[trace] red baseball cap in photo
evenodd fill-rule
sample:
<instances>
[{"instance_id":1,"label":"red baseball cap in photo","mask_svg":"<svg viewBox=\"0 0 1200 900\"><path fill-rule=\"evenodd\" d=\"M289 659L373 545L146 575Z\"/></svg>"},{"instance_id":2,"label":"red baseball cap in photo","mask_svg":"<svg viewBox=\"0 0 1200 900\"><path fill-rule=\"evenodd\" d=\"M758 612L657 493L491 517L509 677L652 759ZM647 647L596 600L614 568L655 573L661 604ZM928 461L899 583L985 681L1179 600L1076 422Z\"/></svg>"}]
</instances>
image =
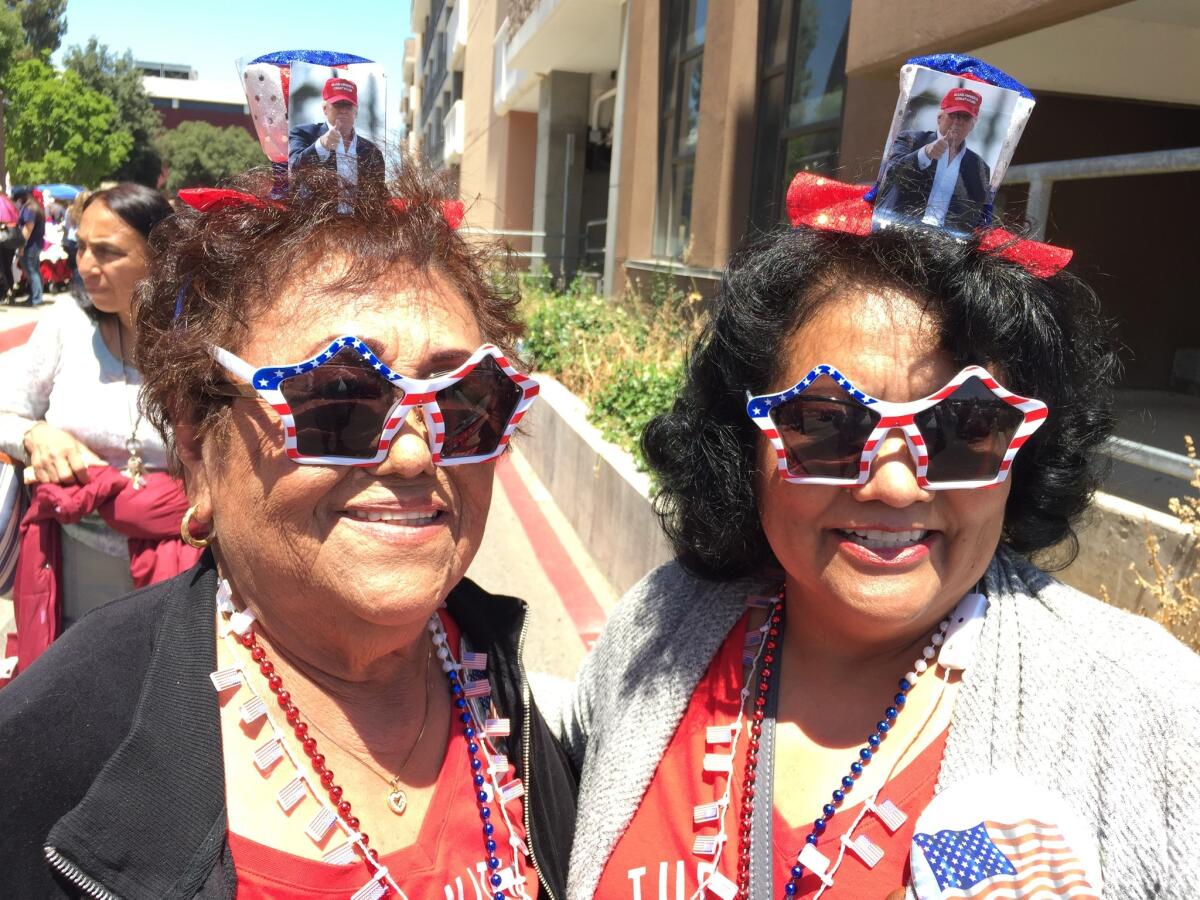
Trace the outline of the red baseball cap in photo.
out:
<instances>
[{"instance_id":1,"label":"red baseball cap in photo","mask_svg":"<svg viewBox=\"0 0 1200 900\"><path fill-rule=\"evenodd\" d=\"M347 101L357 107L357 85L349 79L334 77L327 80L323 89L322 96L324 101L329 102Z\"/></svg>"},{"instance_id":2,"label":"red baseball cap in photo","mask_svg":"<svg viewBox=\"0 0 1200 900\"><path fill-rule=\"evenodd\" d=\"M982 95L972 90L960 87L952 89L945 94L940 105L941 110L948 113L959 112L967 113L973 118L977 118L982 101Z\"/></svg>"}]
</instances>

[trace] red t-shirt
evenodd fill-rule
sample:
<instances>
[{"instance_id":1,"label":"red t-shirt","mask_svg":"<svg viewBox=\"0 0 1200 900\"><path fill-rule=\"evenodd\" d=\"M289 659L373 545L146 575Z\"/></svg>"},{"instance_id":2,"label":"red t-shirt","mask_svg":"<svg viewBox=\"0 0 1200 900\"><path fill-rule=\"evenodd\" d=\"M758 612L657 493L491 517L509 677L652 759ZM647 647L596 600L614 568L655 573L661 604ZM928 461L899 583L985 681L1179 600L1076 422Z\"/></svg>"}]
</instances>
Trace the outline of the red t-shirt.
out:
<instances>
[{"instance_id":1,"label":"red t-shirt","mask_svg":"<svg viewBox=\"0 0 1200 900\"><path fill-rule=\"evenodd\" d=\"M744 672L742 658L747 623L745 615L731 631L700 682L634 816L609 858L594 896L608 900L686 900L697 891L700 881L699 866L712 860L693 853L693 842L698 835L717 835L720 823L693 824L693 807L718 800L725 787L725 777L733 777L729 808L725 817L727 841L718 860L718 871L736 882L738 844L737 823L747 744L745 733L739 740L731 776L703 772L705 752L728 753L728 745L706 745L707 726L732 724L737 717ZM944 733L888 783L877 798L879 803L890 800L909 816L894 835L871 813L866 814L853 836L864 835L885 854L872 870L849 849L825 895L860 900L882 900L907 881L909 847L918 815L932 798L945 741ZM820 811L815 808L812 817L794 829L774 809L773 826L774 893L782 898L791 867ZM840 838L859 813L861 804L840 808L816 846L831 862L836 859ZM821 885L815 875L805 871L797 897L811 897ZM777 783L787 776L776 770ZM847 750L847 767L855 754ZM705 899L717 896L706 890Z\"/></svg>"},{"instance_id":2,"label":"red t-shirt","mask_svg":"<svg viewBox=\"0 0 1200 900\"><path fill-rule=\"evenodd\" d=\"M496 890L489 884L484 839L462 726L455 720L451 725L450 740L426 815L414 844L379 858L394 880L411 900L424 898L493 896ZM356 854L353 864L338 866L279 851L230 832L227 836L238 880L237 900L303 900L312 896L350 897L370 879L373 870ZM491 805L498 855L503 869L511 864L513 856L504 819L499 813L497 799ZM520 796L505 805L517 836L524 840L524 801ZM539 886L536 873L526 857L520 856L520 867L526 893L536 900ZM441 615L451 647L458 647L459 630L445 612ZM500 783L509 784L516 775L512 761ZM344 841L336 832L325 849L332 849ZM302 820L282 826L303 828ZM371 832L370 823L363 822L363 831ZM303 803L313 803L310 796Z\"/></svg>"}]
</instances>

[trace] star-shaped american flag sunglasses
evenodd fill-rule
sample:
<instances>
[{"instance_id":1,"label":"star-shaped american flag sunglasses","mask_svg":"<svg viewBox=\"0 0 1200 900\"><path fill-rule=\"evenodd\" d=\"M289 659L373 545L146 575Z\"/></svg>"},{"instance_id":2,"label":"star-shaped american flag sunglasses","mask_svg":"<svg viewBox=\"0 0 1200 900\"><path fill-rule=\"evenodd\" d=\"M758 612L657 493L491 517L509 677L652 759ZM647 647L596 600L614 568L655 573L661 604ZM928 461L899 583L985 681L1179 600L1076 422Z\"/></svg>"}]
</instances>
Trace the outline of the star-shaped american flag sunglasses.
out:
<instances>
[{"instance_id":1,"label":"star-shaped american flag sunglasses","mask_svg":"<svg viewBox=\"0 0 1200 900\"><path fill-rule=\"evenodd\" d=\"M762 430L776 452L779 475L792 483L838 485L865 484L884 437L894 429L900 429L913 459L919 485L929 491L986 487L1004 482L1017 452L1044 421L1048 408L1040 401L1015 395L1001 386L986 370L978 366L965 367L943 388L920 400L901 403L880 400L864 393L833 366L822 364L814 368L788 391L748 397L746 412Z\"/></svg>"},{"instance_id":2,"label":"star-shaped american flag sunglasses","mask_svg":"<svg viewBox=\"0 0 1200 900\"><path fill-rule=\"evenodd\" d=\"M245 382L216 385L216 392L229 396L260 398L273 408L282 422L286 455L300 464L370 466L382 462L411 410L421 409L433 463L445 466L489 461L503 453L514 430L540 390L535 380L516 371L497 347L484 344L452 372L427 379L416 379L392 370L378 358L363 338L345 335L332 341L323 352L300 362L255 367L224 348L210 347L211 356L229 373Z\"/></svg>"}]
</instances>

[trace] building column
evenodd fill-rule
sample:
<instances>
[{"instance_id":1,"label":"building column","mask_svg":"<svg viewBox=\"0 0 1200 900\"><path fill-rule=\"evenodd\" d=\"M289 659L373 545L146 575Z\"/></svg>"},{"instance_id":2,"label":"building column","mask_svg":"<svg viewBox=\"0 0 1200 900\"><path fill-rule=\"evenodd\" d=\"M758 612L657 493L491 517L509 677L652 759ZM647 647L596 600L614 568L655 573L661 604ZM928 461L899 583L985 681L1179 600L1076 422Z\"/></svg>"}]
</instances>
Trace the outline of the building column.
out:
<instances>
[{"instance_id":1,"label":"building column","mask_svg":"<svg viewBox=\"0 0 1200 900\"><path fill-rule=\"evenodd\" d=\"M582 250L581 206L590 97L590 75L552 70L540 79L535 173L533 197L534 201L533 230L546 236L533 239L533 251L545 253L544 264L551 272L568 280L574 276ZM542 268L535 259L535 270Z\"/></svg>"}]
</instances>

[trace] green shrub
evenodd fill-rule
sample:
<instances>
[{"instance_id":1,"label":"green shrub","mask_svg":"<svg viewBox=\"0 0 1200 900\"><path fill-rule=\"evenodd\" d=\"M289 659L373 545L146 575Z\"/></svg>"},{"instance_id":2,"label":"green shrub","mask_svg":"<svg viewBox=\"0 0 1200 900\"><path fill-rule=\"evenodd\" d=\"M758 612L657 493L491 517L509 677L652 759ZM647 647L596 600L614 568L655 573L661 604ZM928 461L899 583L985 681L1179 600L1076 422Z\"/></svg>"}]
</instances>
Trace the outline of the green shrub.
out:
<instances>
[{"instance_id":1,"label":"green shrub","mask_svg":"<svg viewBox=\"0 0 1200 900\"><path fill-rule=\"evenodd\" d=\"M640 436L650 419L671 408L682 381L683 368L680 359L664 364L634 360L622 360L613 367L611 377L591 397L591 419L606 438L634 455L640 468L645 468L640 447Z\"/></svg>"}]
</instances>

